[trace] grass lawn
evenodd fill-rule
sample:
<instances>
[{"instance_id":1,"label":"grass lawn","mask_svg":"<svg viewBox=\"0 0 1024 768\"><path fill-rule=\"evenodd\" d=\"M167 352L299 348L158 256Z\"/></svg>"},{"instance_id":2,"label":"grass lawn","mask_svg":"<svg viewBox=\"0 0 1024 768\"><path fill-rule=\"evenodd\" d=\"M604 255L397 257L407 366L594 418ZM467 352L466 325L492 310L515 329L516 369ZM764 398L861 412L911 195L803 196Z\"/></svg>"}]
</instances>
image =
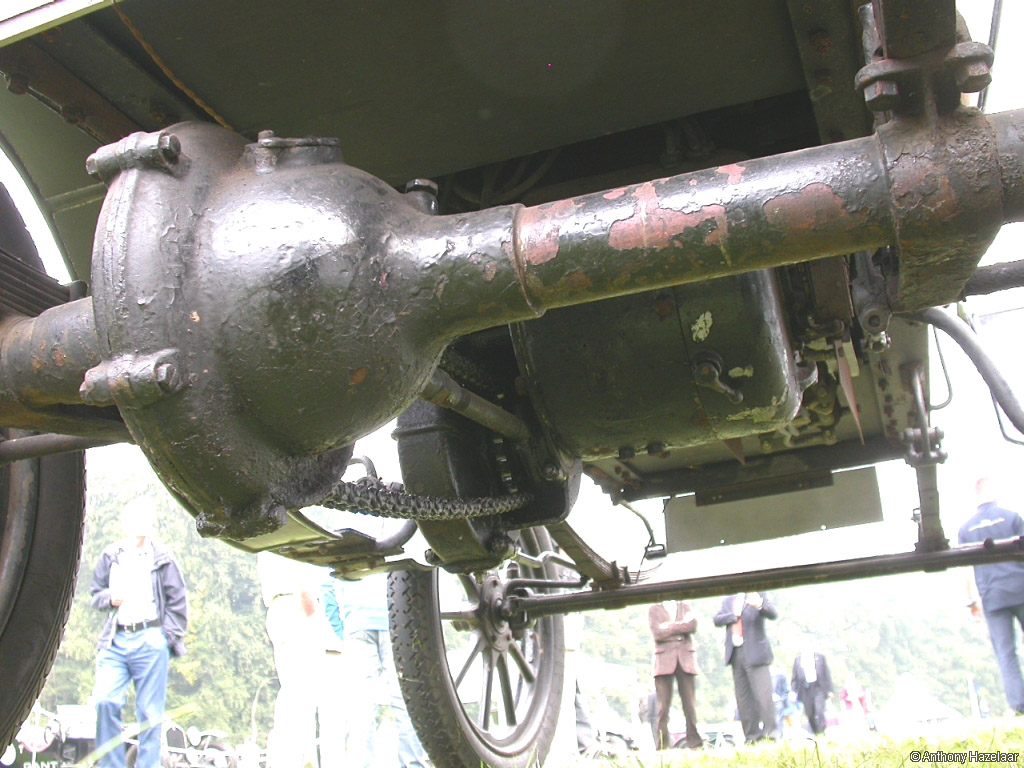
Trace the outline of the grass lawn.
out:
<instances>
[{"instance_id":1,"label":"grass lawn","mask_svg":"<svg viewBox=\"0 0 1024 768\"><path fill-rule=\"evenodd\" d=\"M680 765L689 768L827 768L862 768L898 766L946 766L957 765L986 766L1024 764L1024 718L1019 719L989 720L974 726L945 728L928 737L896 740L873 734L859 741L834 741L827 736L816 739L790 740L786 742L698 751L672 750L661 752L630 752L602 759L580 759L565 768L673 768Z\"/></svg>"}]
</instances>

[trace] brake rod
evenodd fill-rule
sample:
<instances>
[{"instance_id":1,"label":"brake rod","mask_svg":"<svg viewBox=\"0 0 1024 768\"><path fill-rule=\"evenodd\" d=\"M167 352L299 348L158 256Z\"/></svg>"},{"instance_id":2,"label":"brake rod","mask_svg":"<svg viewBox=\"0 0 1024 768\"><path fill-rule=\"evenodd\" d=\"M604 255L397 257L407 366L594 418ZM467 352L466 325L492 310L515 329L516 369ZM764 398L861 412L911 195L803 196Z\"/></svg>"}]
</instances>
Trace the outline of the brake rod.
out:
<instances>
[{"instance_id":1,"label":"brake rod","mask_svg":"<svg viewBox=\"0 0 1024 768\"><path fill-rule=\"evenodd\" d=\"M1011 560L1024 560L1024 537L996 541L990 539L981 543L941 551L901 553L785 567L656 583L647 583L584 592L540 594L530 596L508 595L503 612L510 616L526 612L531 618L600 609L613 609L668 600L686 600L784 588L922 571L934 571L969 565L980 565Z\"/></svg>"}]
</instances>

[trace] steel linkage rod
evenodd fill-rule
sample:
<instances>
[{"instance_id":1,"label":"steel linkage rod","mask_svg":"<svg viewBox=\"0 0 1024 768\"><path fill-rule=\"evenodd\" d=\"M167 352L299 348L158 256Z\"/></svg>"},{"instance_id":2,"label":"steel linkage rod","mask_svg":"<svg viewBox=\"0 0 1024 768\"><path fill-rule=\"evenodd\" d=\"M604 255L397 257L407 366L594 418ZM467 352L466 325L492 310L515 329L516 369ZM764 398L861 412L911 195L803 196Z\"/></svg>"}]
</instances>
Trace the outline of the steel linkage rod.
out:
<instances>
[{"instance_id":1,"label":"steel linkage rod","mask_svg":"<svg viewBox=\"0 0 1024 768\"><path fill-rule=\"evenodd\" d=\"M110 445L118 441L99 438L91 438L60 434L45 434L14 438L0 442L0 466L16 461Z\"/></svg>"},{"instance_id":2,"label":"steel linkage rod","mask_svg":"<svg viewBox=\"0 0 1024 768\"><path fill-rule=\"evenodd\" d=\"M1024 537L996 541L988 540L980 544L933 552L911 552L712 576L657 583L647 583L606 590L526 596L509 595L504 610L509 616L526 612L531 618L598 609L613 609L671 599L682 600L721 596L748 591L758 591L922 571L931 571L963 566L1024 559Z\"/></svg>"}]
</instances>

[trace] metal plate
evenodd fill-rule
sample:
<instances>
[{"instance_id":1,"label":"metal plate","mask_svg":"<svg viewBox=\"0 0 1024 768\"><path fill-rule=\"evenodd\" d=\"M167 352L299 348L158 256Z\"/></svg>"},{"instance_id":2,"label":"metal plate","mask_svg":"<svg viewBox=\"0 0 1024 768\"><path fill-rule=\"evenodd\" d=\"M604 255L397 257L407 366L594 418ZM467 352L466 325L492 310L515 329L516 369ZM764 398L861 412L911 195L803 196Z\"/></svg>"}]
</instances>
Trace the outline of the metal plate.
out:
<instances>
[{"instance_id":1,"label":"metal plate","mask_svg":"<svg viewBox=\"0 0 1024 768\"><path fill-rule=\"evenodd\" d=\"M777 488L798 488L803 485L804 489L770 495L698 506L696 495L670 498L665 505L667 547L670 552L697 550L717 546L764 540L833 528L881 521L883 516L875 469L868 467L832 474L832 484L820 488L820 475L779 478Z\"/></svg>"}]
</instances>

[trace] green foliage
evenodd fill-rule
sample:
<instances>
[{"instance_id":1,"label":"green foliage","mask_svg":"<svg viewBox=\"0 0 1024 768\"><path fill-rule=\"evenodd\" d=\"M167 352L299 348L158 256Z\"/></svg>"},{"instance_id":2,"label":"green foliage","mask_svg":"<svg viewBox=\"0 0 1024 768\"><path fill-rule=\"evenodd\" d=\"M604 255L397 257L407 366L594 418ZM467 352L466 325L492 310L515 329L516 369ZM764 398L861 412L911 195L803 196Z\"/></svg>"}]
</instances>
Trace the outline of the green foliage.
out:
<instances>
[{"instance_id":1,"label":"green foliage","mask_svg":"<svg viewBox=\"0 0 1024 768\"><path fill-rule=\"evenodd\" d=\"M265 620L254 556L215 540L201 539L193 521L156 479L137 450L122 446L101 452L91 451L88 460L88 487L85 536L73 607L57 659L39 703L51 712L59 704L86 704L92 688L96 641L105 616L91 607L89 591L93 570L104 547L121 536L119 517L124 504L140 494L151 500L157 512L155 536L167 544L179 561L189 592L188 656L171 661L167 701L168 709L184 704L193 704L196 713L180 724L227 730L234 741L241 741L250 731L250 711L258 687L275 674L271 647L265 631ZM257 726L263 739L272 719L269 704L274 688L260 697ZM131 697L125 720L133 719Z\"/></svg>"}]
</instances>

